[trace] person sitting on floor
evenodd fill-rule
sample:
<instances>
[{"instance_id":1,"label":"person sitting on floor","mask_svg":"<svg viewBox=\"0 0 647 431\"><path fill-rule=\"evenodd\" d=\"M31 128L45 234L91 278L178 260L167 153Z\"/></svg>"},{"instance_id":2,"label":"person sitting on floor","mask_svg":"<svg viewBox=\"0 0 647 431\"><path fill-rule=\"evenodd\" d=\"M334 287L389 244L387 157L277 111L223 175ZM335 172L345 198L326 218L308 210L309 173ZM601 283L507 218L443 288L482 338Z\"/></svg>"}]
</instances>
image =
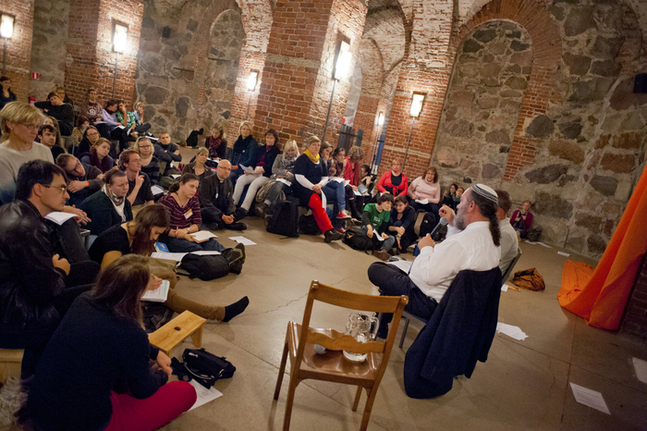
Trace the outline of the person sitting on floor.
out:
<instances>
[{"instance_id":1,"label":"person sitting on floor","mask_svg":"<svg viewBox=\"0 0 647 431\"><path fill-rule=\"evenodd\" d=\"M438 182L438 176L436 168L432 167L428 167L425 171L423 176L416 178L409 187L408 196L410 199L410 205L417 211L424 211L437 216L440 206L440 185ZM417 201L426 201L428 202L425 204ZM436 217L436 224L438 221L438 217Z\"/></svg>"},{"instance_id":2,"label":"person sitting on floor","mask_svg":"<svg viewBox=\"0 0 647 431\"><path fill-rule=\"evenodd\" d=\"M256 216L268 218L272 216L277 205L282 196L292 196L292 190L291 185L294 180L294 165L296 160L300 155L297 143L293 140L289 140L285 145L281 154L277 155L272 168L272 179L274 182L270 187L265 197L264 201L256 206Z\"/></svg>"},{"instance_id":3,"label":"person sitting on floor","mask_svg":"<svg viewBox=\"0 0 647 431\"><path fill-rule=\"evenodd\" d=\"M62 154L56 158L56 164L66 172L68 180L68 193L70 196L67 203L71 206L80 207L81 203L88 197L100 189L103 183L102 179L104 175L99 168L81 162L74 156L70 154Z\"/></svg>"},{"instance_id":4,"label":"person sitting on floor","mask_svg":"<svg viewBox=\"0 0 647 431\"><path fill-rule=\"evenodd\" d=\"M99 168L104 174L115 166L114 159L109 155L111 146L111 142L104 138L99 138L91 148L89 153L82 154L80 158L81 162Z\"/></svg>"},{"instance_id":5,"label":"person sitting on floor","mask_svg":"<svg viewBox=\"0 0 647 431\"><path fill-rule=\"evenodd\" d=\"M181 162L182 160L178 146L171 142L171 138L169 132L164 131L159 134L159 139L154 146L156 156L159 160L160 164L164 164L164 170L161 175L160 184L165 189L169 188L175 181L171 176L180 174L179 170L173 165L173 162Z\"/></svg>"},{"instance_id":6,"label":"person sitting on floor","mask_svg":"<svg viewBox=\"0 0 647 431\"><path fill-rule=\"evenodd\" d=\"M448 239L438 244L434 242L429 234L418 242L420 253L412 263L409 274L394 266L380 262L372 264L367 271L371 282L380 289L380 295L393 296L408 295L409 301L404 310L428 320L457 274L463 270L487 271L498 266L501 254L500 247L500 231L496 214L498 207L498 199L494 190L484 184L477 184L470 188L462 197L456 214L447 206L441 207L440 216L448 218ZM377 337L386 338L392 315L383 313Z\"/></svg>"},{"instance_id":7,"label":"person sitting on floor","mask_svg":"<svg viewBox=\"0 0 647 431\"><path fill-rule=\"evenodd\" d=\"M458 187L456 183L452 183L447 193L443 198L442 205L448 205L452 210L456 211L456 207L460 199L456 194Z\"/></svg>"},{"instance_id":8,"label":"person sitting on floor","mask_svg":"<svg viewBox=\"0 0 647 431\"><path fill-rule=\"evenodd\" d=\"M392 163L392 167L391 171L386 171L381 177L377 184L377 188L380 193L384 193L388 192L394 196L407 196L408 190L408 179L402 172L402 161L395 159Z\"/></svg>"},{"instance_id":9,"label":"person sitting on floor","mask_svg":"<svg viewBox=\"0 0 647 431\"><path fill-rule=\"evenodd\" d=\"M100 133L95 126L89 125L83 133L83 136L77 147L75 148L74 153L75 157L80 157L82 154L89 153L91 148L96 144L101 137Z\"/></svg>"},{"instance_id":10,"label":"person sitting on floor","mask_svg":"<svg viewBox=\"0 0 647 431\"><path fill-rule=\"evenodd\" d=\"M386 261L391 257L389 253L396 241L395 236L386 234L391 216L390 212L394 202L393 196L389 193L385 193L378 198L376 203L370 203L365 206L362 218L362 230L368 237L372 239L374 248L373 254L380 259Z\"/></svg>"},{"instance_id":11,"label":"person sitting on floor","mask_svg":"<svg viewBox=\"0 0 647 431\"><path fill-rule=\"evenodd\" d=\"M531 201L527 200L523 202L522 210L516 210L511 217L510 222L515 231L519 232L521 238L526 238L529 229L531 228L533 219L533 214L529 212L531 205Z\"/></svg>"},{"instance_id":12,"label":"person sitting on floor","mask_svg":"<svg viewBox=\"0 0 647 431\"><path fill-rule=\"evenodd\" d=\"M100 191L87 198L81 203L80 207L88 216L92 220L85 227L90 230L91 235L97 236L107 230L114 225L133 220L133 214L131 205L126 197L128 193L128 181L125 173L115 167L106 173L102 181L103 184Z\"/></svg>"},{"instance_id":13,"label":"person sitting on floor","mask_svg":"<svg viewBox=\"0 0 647 431\"><path fill-rule=\"evenodd\" d=\"M205 226L212 230L228 229L233 230L247 230L247 224L238 221L245 217L245 212L235 207L233 196L233 185L229 179L231 171L231 164L227 159L222 159L218 164L216 171L216 175L209 176L200 184L198 195L202 216L202 220Z\"/></svg>"},{"instance_id":14,"label":"person sitting on floor","mask_svg":"<svg viewBox=\"0 0 647 431\"><path fill-rule=\"evenodd\" d=\"M56 129L52 126L47 124L43 124L40 128L38 134L38 138L39 142L49 148L52 153L54 161L60 155L66 153L65 149L61 146L57 145L57 140Z\"/></svg>"},{"instance_id":15,"label":"person sitting on floor","mask_svg":"<svg viewBox=\"0 0 647 431\"><path fill-rule=\"evenodd\" d=\"M316 222L319 228L324 234L325 243L341 239L342 234L335 230L325 210L322 200L326 198L323 192L323 188L328 181L326 164L320 158L319 151L321 144L320 138L312 135L307 141L307 148L303 154L296 159L294 170L295 181L292 184L294 194L299 200L301 205L310 207Z\"/></svg>"},{"instance_id":16,"label":"person sitting on floor","mask_svg":"<svg viewBox=\"0 0 647 431\"><path fill-rule=\"evenodd\" d=\"M212 127L212 134L206 138L205 143L205 148L207 148L209 152L209 157L213 160L220 160L226 158L227 146L227 141L223 138L223 134L222 125L217 124Z\"/></svg>"},{"instance_id":17,"label":"person sitting on floor","mask_svg":"<svg viewBox=\"0 0 647 431\"><path fill-rule=\"evenodd\" d=\"M119 153L128 148L128 136L126 127L117 120L116 115L118 104L117 100L110 100L105 103L105 107L102 112L102 122L95 123L96 126L103 138L119 141L119 147L111 150L112 154L116 158L119 154Z\"/></svg>"},{"instance_id":18,"label":"person sitting on floor","mask_svg":"<svg viewBox=\"0 0 647 431\"><path fill-rule=\"evenodd\" d=\"M392 234L395 234L396 240L395 246L398 253L406 253L408 248L412 244L414 244L417 238L414 228L416 216L416 211L409 205L406 197L402 196L395 197L394 207L391 210L391 214L389 223L388 232Z\"/></svg>"},{"instance_id":19,"label":"person sitting on floor","mask_svg":"<svg viewBox=\"0 0 647 431\"><path fill-rule=\"evenodd\" d=\"M132 206L139 205L148 205L153 203L154 197L151 188L152 186L150 180L146 174L141 172L141 159L138 153L133 149L127 149L120 154L119 159L119 165L125 172L128 179L129 189L127 198Z\"/></svg>"},{"instance_id":20,"label":"person sitting on floor","mask_svg":"<svg viewBox=\"0 0 647 431\"><path fill-rule=\"evenodd\" d=\"M511 263L516 257L519 249L518 242L518 237L507 216L511 208L511 202L509 193L502 190L496 190L498 197L498 204L497 217L499 224L501 235L501 258L499 263L499 267L502 273L506 271Z\"/></svg>"},{"instance_id":21,"label":"person sitting on floor","mask_svg":"<svg viewBox=\"0 0 647 431\"><path fill-rule=\"evenodd\" d=\"M99 269L93 262L80 262L72 264L55 253L44 217L53 212L62 211L68 198L65 172L59 167L44 160L31 160L22 165L18 173L15 201L0 207L0 348L24 349L21 377L25 379L33 374L47 343L73 300L82 292L89 289Z\"/></svg>"},{"instance_id":22,"label":"person sitting on floor","mask_svg":"<svg viewBox=\"0 0 647 431\"><path fill-rule=\"evenodd\" d=\"M196 154L194 161L185 165L182 172L185 173L189 173L193 174L198 177L199 182L202 184L203 180L208 177L214 175L214 171L210 167L206 166L206 164L209 154L208 150L205 148L199 148Z\"/></svg>"},{"instance_id":23,"label":"person sitting on floor","mask_svg":"<svg viewBox=\"0 0 647 431\"><path fill-rule=\"evenodd\" d=\"M354 146L349 149L345 165L344 178L348 183L345 188L346 190L346 209L350 210L352 218L361 219L361 211L358 210L363 207L363 200L360 201L355 193L360 183L360 176L361 170L360 163L364 157L364 153L360 146Z\"/></svg>"},{"instance_id":24,"label":"person sitting on floor","mask_svg":"<svg viewBox=\"0 0 647 431\"><path fill-rule=\"evenodd\" d=\"M333 150L331 146L320 152L322 155L322 159L328 164L328 173L330 181L325 185L323 190L326 195L328 202L333 204L333 212L337 219L346 219L350 218L350 214L346 210L346 191L344 182L345 162L345 150L339 146Z\"/></svg>"},{"instance_id":25,"label":"person sitting on floor","mask_svg":"<svg viewBox=\"0 0 647 431\"><path fill-rule=\"evenodd\" d=\"M148 176L152 185L159 185L161 176L159 159L154 155L154 147L153 145L148 137L139 137L132 148L139 153L142 166L140 171Z\"/></svg>"},{"instance_id":26,"label":"person sitting on floor","mask_svg":"<svg viewBox=\"0 0 647 431\"><path fill-rule=\"evenodd\" d=\"M97 100L97 93L95 88L91 88L87 90L87 99L86 103L82 107L82 114L88 118L90 125L93 125L97 122L101 121L103 117L103 108Z\"/></svg>"},{"instance_id":27,"label":"person sitting on floor","mask_svg":"<svg viewBox=\"0 0 647 431\"><path fill-rule=\"evenodd\" d=\"M72 148L77 148L83 138L86 129L90 126L88 118L83 115L78 115L76 119L76 126L73 130L72 135ZM69 148L67 149L71 152L74 152Z\"/></svg>"},{"instance_id":28,"label":"person sitting on floor","mask_svg":"<svg viewBox=\"0 0 647 431\"><path fill-rule=\"evenodd\" d=\"M36 373L26 406L27 419L35 429L56 431L79 430L158 429L192 407L197 398L195 390L189 383L181 381L166 383L172 373L170 358L149 342L146 332L141 328L141 298L145 291L157 288L162 281L151 275L149 259L143 256L131 255L117 260L103 271L92 291L81 295L73 304L44 353ZM156 370L149 367L150 360L157 362Z\"/></svg>"},{"instance_id":29,"label":"person sitting on floor","mask_svg":"<svg viewBox=\"0 0 647 431\"><path fill-rule=\"evenodd\" d=\"M33 106L43 110L46 114L55 118L58 122L59 128L62 136L71 136L74 126L74 109L72 105L64 102L59 98L58 94L54 92L50 92L47 97L47 101L37 102Z\"/></svg>"},{"instance_id":30,"label":"person sitting on floor","mask_svg":"<svg viewBox=\"0 0 647 431\"><path fill-rule=\"evenodd\" d=\"M167 230L169 221L168 213L162 205L154 204L143 209L138 213L134 221L118 224L103 232L95 241L90 249L90 257L104 269L113 262L125 255L136 254L149 257L154 251L154 244L160 234ZM156 259L151 259L151 266L153 271L157 271L156 275L169 280L170 287L167 299L164 303L167 307L176 312L181 313L187 310L206 319L227 322L244 311L250 301L245 297L227 307L207 305L202 302L195 302L183 297L176 293L177 277L174 272L163 274L165 270L155 264ZM238 266L238 274L244 261L244 246L240 245L233 249L229 249L220 256L225 266L230 266L233 273Z\"/></svg>"},{"instance_id":31,"label":"person sitting on floor","mask_svg":"<svg viewBox=\"0 0 647 431\"><path fill-rule=\"evenodd\" d=\"M233 167L238 165L241 160L245 160L248 156L248 151L258 145L252 134L253 125L248 120L241 123L239 130L239 136L234 143L230 157L230 161Z\"/></svg>"},{"instance_id":32,"label":"person sitting on floor","mask_svg":"<svg viewBox=\"0 0 647 431\"><path fill-rule=\"evenodd\" d=\"M11 79L5 76L0 76L0 110L7 104L17 100L17 96L11 89Z\"/></svg>"}]
</instances>

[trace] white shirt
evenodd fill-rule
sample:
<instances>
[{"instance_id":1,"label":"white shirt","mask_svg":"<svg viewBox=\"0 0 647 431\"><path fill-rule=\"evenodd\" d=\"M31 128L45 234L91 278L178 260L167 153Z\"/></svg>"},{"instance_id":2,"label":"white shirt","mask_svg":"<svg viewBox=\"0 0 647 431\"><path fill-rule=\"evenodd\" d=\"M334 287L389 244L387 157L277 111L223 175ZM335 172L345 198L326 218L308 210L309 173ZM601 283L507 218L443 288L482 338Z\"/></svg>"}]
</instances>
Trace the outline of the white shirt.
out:
<instances>
[{"instance_id":1,"label":"white shirt","mask_svg":"<svg viewBox=\"0 0 647 431\"><path fill-rule=\"evenodd\" d=\"M439 302L457 274L463 270L486 271L498 266L501 254L500 248L494 245L487 220L470 223L463 231L448 238L434 247L423 247L411 266L410 277L413 282L423 293Z\"/></svg>"},{"instance_id":2,"label":"white shirt","mask_svg":"<svg viewBox=\"0 0 647 431\"><path fill-rule=\"evenodd\" d=\"M54 163L52 153L50 149L42 144L34 142L31 149L26 151L18 151L8 147L6 140L0 146L0 200L3 204L8 203L13 201L16 187L16 182L19 169L24 163L33 160L42 160Z\"/></svg>"},{"instance_id":3,"label":"white shirt","mask_svg":"<svg viewBox=\"0 0 647 431\"><path fill-rule=\"evenodd\" d=\"M510 218L506 218L499 221L499 226L501 233L500 247L501 249L501 259L499 263L499 267L502 273L504 273L517 254L518 248L518 237L516 232L510 223Z\"/></svg>"}]
</instances>

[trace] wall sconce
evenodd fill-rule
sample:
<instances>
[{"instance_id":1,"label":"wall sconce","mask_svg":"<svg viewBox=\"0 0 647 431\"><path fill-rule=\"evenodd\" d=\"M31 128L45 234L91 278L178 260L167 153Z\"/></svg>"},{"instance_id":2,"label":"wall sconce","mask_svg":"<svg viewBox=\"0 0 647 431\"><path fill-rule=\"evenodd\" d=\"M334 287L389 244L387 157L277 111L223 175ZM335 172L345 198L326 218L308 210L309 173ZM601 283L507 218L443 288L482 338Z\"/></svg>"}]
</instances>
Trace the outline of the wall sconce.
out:
<instances>
[{"instance_id":1,"label":"wall sconce","mask_svg":"<svg viewBox=\"0 0 647 431\"><path fill-rule=\"evenodd\" d=\"M114 74L113 83L112 95L112 99L116 98L115 97L116 82L118 73L118 64L119 54L125 52L127 47L128 28L126 25L115 22L113 25L113 36L112 40L113 44L113 51L116 52L116 57Z\"/></svg>"},{"instance_id":2,"label":"wall sconce","mask_svg":"<svg viewBox=\"0 0 647 431\"><path fill-rule=\"evenodd\" d=\"M4 38L3 64L2 76L6 74L6 59L7 43L8 39L12 37L14 28L15 16L3 13L1 14L0 21L0 37Z\"/></svg>"},{"instance_id":3,"label":"wall sconce","mask_svg":"<svg viewBox=\"0 0 647 431\"><path fill-rule=\"evenodd\" d=\"M403 159L402 166L403 171L404 169L406 160L411 141L412 134L413 128L416 118L418 118L421 113L426 95L427 94L415 92L413 94L410 110L410 116L413 117L408 138L407 145Z\"/></svg>"},{"instance_id":4,"label":"wall sconce","mask_svg":"<svg viewBox=\"0 0 647 431\"><path fill-rule=\"evenodd\" d=\"M383 112L380 112L378 116L378 118L377 122L378 126L383 126L385 118Z\"/></svg>"},{"instance_id":5,"label":"wall sconce","mask_svg":"<svg viewBox=\"0 0 647 431\"><path fill-rule=\"evenodd\" d=\"M258 79L258 71L251 71L247 80L247 88L249 92L248 105L247 109L246 120L249 118L249 114L252 94L256 87Z\"/></svg>"},{"instance_id":6,"label":"wall sconce","mask_svg":"<svg viewBox=\"0 0 647 431\"><path fill-rule=\"evenodd\" d=\"M382 128L384 124L385 119L384 112L380 111L378 115L377 121L377 125L380 129L380 130L377 136L371 152L371 171L372 173L376 166L378 152L377 149L379 144L379 140L383 130Z\"/></svg>"},{"instance_id":7,"label":"wall sconce","mask_svg":"<svg viewBox=\"0 0 647 431\"><path fill-rule=\"evenodd\" d=\"M352 55L350 49L350 44L341 40L337 52L337 59L335 63L335 67L333 73L333 88L323 133L322 142L325 142L326 134L336 89L336 83L340 80L346 78L352 61Z\"/></svg>"}]
</instances>

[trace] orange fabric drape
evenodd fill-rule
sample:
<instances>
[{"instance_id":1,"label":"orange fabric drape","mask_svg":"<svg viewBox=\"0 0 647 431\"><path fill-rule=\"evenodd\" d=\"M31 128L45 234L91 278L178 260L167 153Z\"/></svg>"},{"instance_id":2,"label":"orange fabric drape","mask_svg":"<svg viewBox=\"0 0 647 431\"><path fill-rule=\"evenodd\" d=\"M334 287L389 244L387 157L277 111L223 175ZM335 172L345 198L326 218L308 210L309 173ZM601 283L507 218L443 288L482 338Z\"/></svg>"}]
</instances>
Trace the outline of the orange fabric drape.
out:
<instances>
[{"instance_id":1,"label":"orange fabric drape","mask_svg":"<svg viewBox=\"0 0 647 431\"><path fill-rule=\"evenodd\" d=\"M579 262L567 261L562 274L562 283L558 296L559 304L566 309L584 318L589 325L611 330L618 329L632 287L643 256L647 250L647 169L645 169L621 219L600 261L594 270L588 265Z\"/></svg>"}]
</instances>

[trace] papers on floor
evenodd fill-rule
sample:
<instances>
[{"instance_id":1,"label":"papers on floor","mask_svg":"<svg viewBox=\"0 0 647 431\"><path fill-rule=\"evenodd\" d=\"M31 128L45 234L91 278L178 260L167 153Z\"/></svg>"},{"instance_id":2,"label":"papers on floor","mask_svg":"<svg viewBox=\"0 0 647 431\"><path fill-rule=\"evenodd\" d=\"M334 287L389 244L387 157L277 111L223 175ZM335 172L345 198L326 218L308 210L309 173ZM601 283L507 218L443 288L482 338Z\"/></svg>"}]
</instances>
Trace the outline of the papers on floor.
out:
<instances>
[{"instance_id":1,"label":"papers on floor","mask_svg":"<svg viewBox=\"0 0 647 431\"><path fill-rule=\"evenodd\" d=\"M610 412L607 406L601 393L575 384L574 383L570 383L571 388L576 401L579 403L587 406L602 412L610 415Z\"/></svg>"},{"instance_id":2,"label":"papers on floor","mask_svg":"<svg viewBox=\"0 0 647 431\"><path fill-rule=\"evenodd\" d=\"M281 178L277 178L276 181L280 182L290 187L292 183L289 181L285 179Z\"/></svg>"},{"instance_id":3,"label":"papers on floor","mask_svg":"<svg viewBox=\"0 0 647 431\"><path fill-rule=\"evenodd\" d=\"M242 236L238 236L236 237L229 237L229 239L237 242L246 246L252 245L256 245L256 243Z\"/></svg>"},{"instance_id":4,"label":"papers on floor","mask_svg":"<svg viewBox=\"0 0 647 431\"><path fill-rule=\"evenodd\" d=\"M53 212L49 214L44 218L46 219L56 223L59 225L61 225L65 222L71 218L75 217L76 214L61 212Z\"/></svg>"},{"instance_id":5,"label":"papers on floor","mask_svg":"<svg viewBox=\"0 0 647 431\"><path fill-rule=\"evenodd\" d=\"M507 291L509 287L507 284L503 284L501 290L501 291L506 292L507 292Z\"/></svg>"},{"instance_id":6,"label":"papers on floor","mask_svg":"<svg viewBox=\"0 0 647 431\"><path fill-rule=\"evenodd\" d=\"M552 247L542 242L536 242L536 244L538 244L544 247L548 248L552 248Z\"/></svg>"},{"instance_id":7,"label":"papers on floor","mask_svg":"<svg viewBox=\"0 0 647 431\"><path fill-rule=\"evenodd\" d=\"M181 253L159 252L154 252L156 253L152 253L151 257L167 260L171 260L179 262L181 262L182 258L189 253Z\"/></svg>"},{"instance_id":8,"label":"papers on floor","mask_svg":"<svg viewBox=\"0 0 647 431\"><path fill-rule=\"evenodd\" d=\"M217 238L217 236L209 231L202 230L191 234L199 244L206 241L212 238Z\"/></svg>"},{"instance_id":9,"label":"papers on floor","mask_svg":"<svg viewBox=\"0 0 647 431\"><path fill-rule=\"evenodd\" d=\"M404 260L397 260L399 261L390 262L392 261L386 262L390 265L392 265L398 268L404 272L408 274L411 266L413 262L408 261Z\"/></svg>"},{"instance_id":10,"label":"papers on floor","mask_svg":"<svg viewBox=\"0 0 647 431\"><path fill-rule=\"evenodd\" d=\"M156 289L152 291L148 290L145 292L141 299L144 301L161 303L166 301L168 294L170 286L170 282L167 280L162 280L161 285Z\"/></svg>"},{"instance_id":11,"label":"papers on floor","mask_svg":"<svg viewBox=\"0 0 647 431\"><path fill-rule=\"evenodd\" d=\"M642 383L647 383L647 361L642 360L637 358L632 358L632 362L635 370L636 375L639 381L644 382Z\"/></svg>"},{"instance_id":12,"label":"papers on floor","mask_svg":"<svg viewBox=\"0 0 647 431\"><path fill-rule=\"evenodd\" d=\"M420 204L423 205L427 205L429 203L427 198L422 200L418 199L416 200L415 201L415 202Z\"/></svg>"},{"instance_id":13,"label":"papers on floor","mask_svg":"<svg viewBox=\"0 0 647 431\"><path fill-rule=\"evenodd\" d=\"M193 386L196 391L197 399L195 403L190 410L192 410L198 407L216 399L222 396L223 394L211 386L208 390L194 380L188 382Z\"/></svg>"},{"instance_id":14,"label":"papers on floor","mask_svg":"<svg viewBox=\"0 0 647 431\"><path fill-rule=\"evenodd\" d=\"M569 257L570 255L569 253L561 252L563 251L558 251L557 254L562 256Z\"/></svg>"},{"instance_id":15,"label":"papers on floor","mask_svg":"<svg viewBox=\"0 0 647 431\"><path fill-rule=\"evenodd\" d=\"M504 334L514 339L521 341L526 340L527 336L519 327L506 324L498 321L496 331Z\"/></svg>"},{"instance_id":16,"label":"papers on floor","mask_svg":"<svg viewBox=\"0 0 647 431\"><path fill-rule=\"evenodd\" d=\"M163 194L164 190L160 186L154 185L151 188L153 195Z\"/></svg>"}]
</instances>

